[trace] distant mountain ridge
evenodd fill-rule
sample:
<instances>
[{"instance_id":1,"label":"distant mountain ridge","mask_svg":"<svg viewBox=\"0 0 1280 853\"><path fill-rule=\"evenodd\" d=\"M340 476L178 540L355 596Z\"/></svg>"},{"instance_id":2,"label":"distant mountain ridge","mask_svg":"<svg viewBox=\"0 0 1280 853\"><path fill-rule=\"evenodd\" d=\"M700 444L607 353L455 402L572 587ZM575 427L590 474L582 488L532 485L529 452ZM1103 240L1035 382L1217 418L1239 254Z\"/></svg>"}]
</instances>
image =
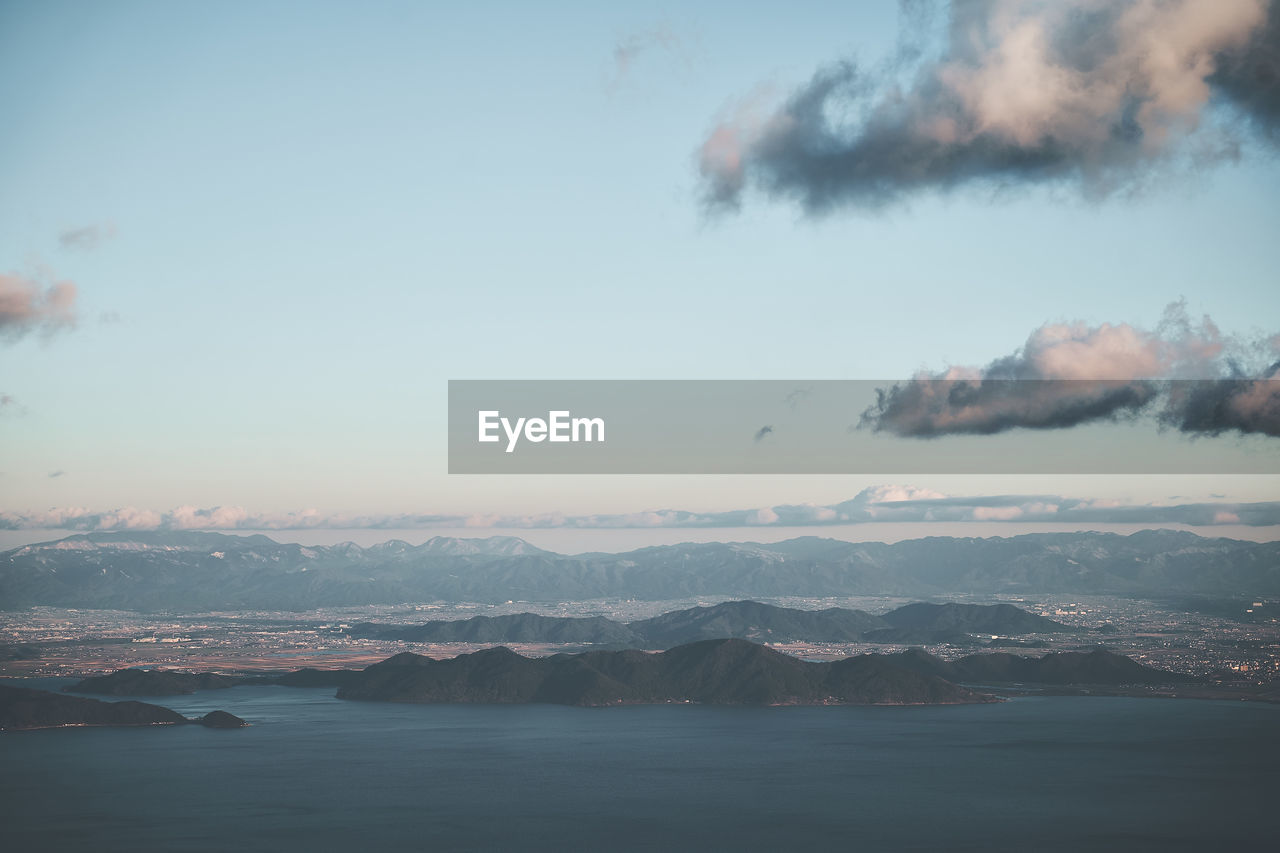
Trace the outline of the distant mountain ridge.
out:
<instances>
[{"instance_id":1,"label":"distant mountain ridge","mask_svg":"<svg viewBox=\"0 0 1280 853\"><path fill-rule=\"evenodd\" d=\"M911 604L879 617L861 610L838 608L810 610L783 607L752 601L730 601L708 606L671 611L652 618L623 623L600 617L550 617L527 613L499 616L478 616L460 620L439 620L411 626L359 623L350 630L354 637L435 643L586 643L654 649L665 649L699 640L734 638L776 643L797 642L841 643L874 642L932 642L963 637L972 632L1001 635L1068 632L1074 629L1010 605Z\"/></svg>"},{"instance_id":2,"label":"distant mountain ridge","mask_svg":"<svg viewBox=\"0 0 1280 853\"><path fill-rule=\"evenodd\" d=\"M529 613L494 616L478 616L457 620L437 620L418 625L402 626L363 622L352 627L351 634L356 637L439 643L457 642L472 643L583 643L633 645L642 642L642 637L626 625L603 617L552 617Z\"/></svg>"},{"instance_id":3,"label":"distant mountain ridge","mask_svg":"<svg viewBox=\"0 0 1280 853\"><path fill-rule=\"evenodd\" d=\"M1050 653L1038 658L1002 653L975 654L947 662L916 648L888 656L899 665L920 673L934 675L953 682L973 684L1018 683L1046 684L1145 685L1197 682L1200 678L1147 667L1130 658L1101 649L1085 652L1064 652Z\"/></svg>"},{"instance_id":4,"label":"distant mountain ridge","mask_svg":"<svg viewBox=\"0 0 1280 853\"><path fill-rule=\"evenodd\" d=\"M774 606L753 601L732 601L705 607L699 607L666 613L653 618L629 623L628 627L654 648L665 648L702 639L737 638L766 642L808 641L817 642L857 642L864 632L885 624L882 619L860 610L836 608L813 611Z\"/></svg>"},{"instance_id":5,"label":"distant mountain ridge","mask_svg":"<svg viewBox=\"0 0 1280 853\"><path fill-rule=\"evenodd\" d=\"M956 603L933 604L929 603L913 603L893 610L882 617L883 621L896 628L933 631L956 630L973 633L1027 634L1032 633L1052 633L1070 630L1062 624L1006 603L983 605Z\"/></svg>"},{"instance_id":6,"label":"distant mountain ridge","mask_svg":"<svg viewBox=\"0 0 1280 853\"><path fill-rule=\"evenodd\" d=\"M904 606L884 615L882 619L889 627L863 633L863 641L904 644L931 644L951 641L972 634L983 634L997 636L1071 632L1073 629L1037 614L1033 614L1007 603L984 605L953 603L937 604L917 603Z\"/></svg>"},{"instance_id":7,"label":"distant mountain ridge","mask_svg":"<svg viewBox=\"0 0 1280 853\"><path fill-rule=\"evenodd\" d=\"M261 534L243 537L206 532L92 533L0 552L0 608L15 609L37 606L187 612L240 609L306 610L322 607L441 601L561 601L612 598L664 600L701 596L746 597L893 595L925 598L961 594L1280 595L1280 544L1205 538L1181 531L1153 530L1125 536L1106 533L1059 533L983 539L935 537L887 544L802 537L769 545L750 543L697 543L644 548L620 554L559 555L509 536L478 540L439 536L418 547L397 541L365 548L350 543L320 547L277 542Z\"/></svg>"}]
</instances>

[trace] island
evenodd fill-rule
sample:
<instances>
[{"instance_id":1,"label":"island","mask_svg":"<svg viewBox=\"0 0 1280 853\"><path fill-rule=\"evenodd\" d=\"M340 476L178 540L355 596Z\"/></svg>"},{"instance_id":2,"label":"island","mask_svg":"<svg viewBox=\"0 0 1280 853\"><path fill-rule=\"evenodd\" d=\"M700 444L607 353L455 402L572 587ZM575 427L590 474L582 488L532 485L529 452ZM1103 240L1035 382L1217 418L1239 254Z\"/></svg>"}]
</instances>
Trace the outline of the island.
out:
<instances>
[{"instance_id":1,"label":"island","mask_svg":"<svg viewBox=\"0 0 1280 853\"><path fill-rule=\"evenodd\" d=\"M555 617L526 613L431 621L413 625L392 625L364 621L349 628L352 637L424 643L521 643L590 644L620 648L664 649L705 639L741 638L764 642L789 642L927 644L946 642L971 644L971 636L1072 633L1075 629L1008 604L909 604L878 617L862 610L835 607L819 610L802 610L742 599L667 612L651 618L624 623L601 617Z\"/></svg>"},{"instance_id":2,"label":"island","mask_svg":"<svg viewBox=\"0 0 1280 853\"><path fill-rule=\"evenodd\" d=\"M134 701L109 702L93 699L68 696L53 692L0 684L0 731L11 731L80 726L165 726L195 724L218 729L239 728L249 724L242 719L223 711L213 711L194 721L171 709L152 704Z\"/></svg>"},{"instance_id":3,"label":"island","mask_svg":"<svg viewBox=\"0 0 1280 853\"><path fill-rule=\"evenodd\" d=\"M892 654L864 654L825 662L809 661L742 638L693 641L656 654L636 649L602 650L528 658L502 645L448 658L434 658L405 651L360 670L306 668L276 675L236 676L166 671L125 670L86 679L67 689L79 692L152 691L182 687L217 689L244 684L336 689L338 699L418 703L543 703L586 706L677 703L739 705L934 705L998 701L997 696L1026 693L1026 688L1075 688L1088 693L1104 687L1111 695L1163 695L1154 689L1215 698L1254 698L1250 692L1232 692L1198 677L1156 669L1102 648L1029 657L1003 653L973 654L948 661L916 648ZM1199 686L1195 694L1185 692L1189 685Z\"/></svg>"},{"instance_id":4,"label":"island","mask_svg":"<svg viewBox=\"0 0 1280 853\"><path fill-rule=\"evenodd\" d=\"M596 651L528 659L503 646L441 660L404 652L364 669L337 690L338 699L422 703L546 703L583 706L677 703L732 705L932 705L992 702L994 697L903 666L886 656L866 655L830 662L809 662L743 639L697 641L656 654L636 650Z\"/></svg>"},{"instance_id":5,"label":"island","mask_svg":"<svg viewBox=\"0 0 1280 853\"><path fill-rule=\"evenodd\" d=\"M130 668L116 671L110 674L86 678L64 689L69 692L127 696L158 696L190 694L200 690L229 688L245 682L244 678L213 673L190 673L171 670Z\"/></svg>"}]
</instances>

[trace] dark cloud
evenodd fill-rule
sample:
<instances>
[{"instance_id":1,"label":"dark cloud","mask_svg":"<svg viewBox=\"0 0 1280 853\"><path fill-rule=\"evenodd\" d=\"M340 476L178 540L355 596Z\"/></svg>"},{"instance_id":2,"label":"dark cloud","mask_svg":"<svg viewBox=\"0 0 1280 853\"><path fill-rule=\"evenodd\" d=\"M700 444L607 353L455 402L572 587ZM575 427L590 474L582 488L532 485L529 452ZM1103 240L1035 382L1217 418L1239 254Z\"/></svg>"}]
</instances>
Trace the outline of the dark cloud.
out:
<instances>
[{"instance_id":1,"label":"dark cloud","mask_svg":"<svg viewBox=\"0 0 1280 853\"><path fill-rule=\"evenodd\" d=\"M47 475L51 479L55 479L64 476L66 472L60 469L51 472Z\"/></svg>"},{"instance_id":2,"label":"dark cloud","mask_svg":"<svg viewBox=\"0 0 1280 853\"><path fill-rule=\"evenodd\" d=\"M1280 337L1248 343L1223 336L1207 317L1193 324L1181 302L1169 306L1160 325L1153 332L1127 325L1048 324L1033 332L1021 349L982 368L954 368L877 390L877 402L864 411L858 426L914 439L963 434L991 435L1014 429L1059 429L1108 420L1136 417L1156 408L1159 424L1191 435L1217 435L1228 432L1280 436L1280 362L1273 362Z\"/></svg>"},{"instance_id":3,"label":"dark cloud","mask_svg":"<svg viewBox=\"0 0 1280 853\"><path fill-rule=\"evenodd\" d=\"M798 404L810 396L812 392L811 388L805 387L797 388L787 393L784 398L784 402L790 407L794 409Z\"/></svg>"},{"instance_id":4,"label":"dark cloud","mask_svg":"<svg viewBox=\"0 0 1280 853\"><path fill-rule=\"evenodd\" d=\"M1260 132L1274 141L1280 138L1280 5L1272 1L1266 24L1256 32L1253 38L1240 48L1225 51L1217 57L1215 73L1208 78L1213 90L1225 100L1230 102L1251 118Z\"/></svg>"},{"instance_id":5,"label":"dark cloud","mask_svg":"<svg viewBox=\"0 0 1280 853\"><path fill-rule=\"evenodd\" d=\"M770 425L764 425L754 434L754 441L758 442L774 432L774 428Z\"/></svg>"},{"instance_id":6,"label":"dark cloud","mask_svg":"<svg viewBox=\"0 0 1280 853\"><path fill-rule=\"evenodd\" d=\"M990 435L1016 428L1035 429L1060 429L1098 421L1134 417L1158 395L1157 383L1143 381L1042 380L920 378L877 391L878 402L863 412L860 425L906 437L927 438L958 434Z\"/></svg>"},{"instance_id":7,"label":"dark cloud","mask_svg":"<svg viewBox=\"0 0 1280 853\"><path fill-rule=\"evenodd\" d=\"M104 242L114 237L117 232L113 223L106 223L101 225L96 224L83 227L65 230L59 236L59 245L64 249L87 251L95 250Z\"/></svg>"},{"instance_id":8,"label":"dark cloud","mask_svg":"<svg viewBox=\"0 0 1280 853\"><path fill-rule=\"evenodd\" d=\"M955 0L936 52L904 42L891 62L869 70L850 60L827 64L775 110L746 104L712 130L698 152L705 204L711 209L736 208L752 183L771 197L794 200L812 214L842 206L881 207L922 190L946 190L976 182L1002 186L1030 183L1065 183L1094 198L1141 186L1157 168L1177 161L1196 165L1239 156L1240 142L1230 119L1245 119L1274 141L1278 105L1276 11L1264 0L1223 0L1219 3L1094 2L1071 0L1043 4L1009 0ZM1202 114L1215 96L1230 112L1223 122L1211 123ZM908 5L910 21L927 20L916 3Z\"/></svg>"},{"instance_id":9,"label":"dark cloud","mask_svg":"<svg viewBox=\"0 0 1280 853\"><path fill-rule=\"evenodd\" d=\"M1166 404L1159 417L1162 424L1185 433L1215 436L1226 432L1255 433L1280 438L1280 361L1259 378L1236 377L1220 379L1170 383Z\"/></svg>"}]
</instances>

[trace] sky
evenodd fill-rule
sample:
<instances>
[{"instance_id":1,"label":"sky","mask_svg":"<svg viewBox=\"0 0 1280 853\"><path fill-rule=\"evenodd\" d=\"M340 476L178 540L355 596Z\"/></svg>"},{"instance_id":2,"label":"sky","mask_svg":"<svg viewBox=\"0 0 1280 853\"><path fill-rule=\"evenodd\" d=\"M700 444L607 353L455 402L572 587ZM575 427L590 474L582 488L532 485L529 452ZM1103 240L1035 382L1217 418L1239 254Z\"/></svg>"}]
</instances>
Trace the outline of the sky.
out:
<instances>
[{"instance_id":1,"label":"sky","mask_svg":"<svg viewBox=\"0 0 1280 853\"><path fill-rule=\"evenodd\" d=\"M904 379L960 367L974 375L1003 358L1042 371L1064 352L1043 345L1066 334L1073 365L1114 365L1117 335L1140 378L1176 377L1207 337L1218 346L1196 366L1244 363L1250 377L1280 354L1280 173L1275 87L1248 90L1254 64L1274 60L1275 12L1265 0L1176 4L1068 2L1048 12L1018 0L981 3L607 4L25 2L2 0L0 13L0 457L0 526L43 529L88 524L276 524L305 516L326 527L386 516L514 517L752 510L786 504L834 505L899 479L882 476L450 476L445 472L448 379ZM1279 476L912 475L904 483L938 496L1047 496L1164 505L1280 502ZM1187 442L1244 441L1237 428L1187 437ZM1169 305L1185 326L1169 332Z\"/></svg>"}]
</instances>

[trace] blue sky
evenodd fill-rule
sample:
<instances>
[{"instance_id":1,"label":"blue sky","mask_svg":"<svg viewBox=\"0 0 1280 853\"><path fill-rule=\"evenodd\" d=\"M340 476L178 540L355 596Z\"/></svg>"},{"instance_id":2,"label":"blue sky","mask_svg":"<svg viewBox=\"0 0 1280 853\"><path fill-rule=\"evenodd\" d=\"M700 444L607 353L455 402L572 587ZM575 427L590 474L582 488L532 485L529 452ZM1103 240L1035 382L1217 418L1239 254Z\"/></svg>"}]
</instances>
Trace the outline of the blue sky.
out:
<instances>
[{"instance_id":1,"label":"blue sky","mask_svg":"<svg viewBox=\"0 0 1280 853\"><path fill-rule=\"evenodd\" d=\"M1087 202L1061 184L997 191L979 185L915 194L884 211L844 210L813 219L794 204L748 189L740 212L710 217L699 203L698 148L713 127L750 99L780 100L827 62L854 55L871 64L891 53L900 29L895 3L701 4L693 8L608 4L76 3L0 3L0 273L77 285L76 328L0 341L0 391L13 399L0 421L0 509L219 506L336 512L626 512L659 507L734 509L770 503L841 500L884 478L449 478L445 473L445 392L448 378L881 378L957 364L982 365L1017 348L1045 322L1128 323L1150 329L1173 300L1238 335L1274 334L1280 311L1280 166L1273 150L1247 138L1237 161L1159 179L1141 194ZM911 482L950 493L1043 492L1157 501L1175 493L1258 501L1279 498L1277 478L914 478ZM60 234L96 226L97 246L63 247Z\"/></svg>"}]
</instances>

